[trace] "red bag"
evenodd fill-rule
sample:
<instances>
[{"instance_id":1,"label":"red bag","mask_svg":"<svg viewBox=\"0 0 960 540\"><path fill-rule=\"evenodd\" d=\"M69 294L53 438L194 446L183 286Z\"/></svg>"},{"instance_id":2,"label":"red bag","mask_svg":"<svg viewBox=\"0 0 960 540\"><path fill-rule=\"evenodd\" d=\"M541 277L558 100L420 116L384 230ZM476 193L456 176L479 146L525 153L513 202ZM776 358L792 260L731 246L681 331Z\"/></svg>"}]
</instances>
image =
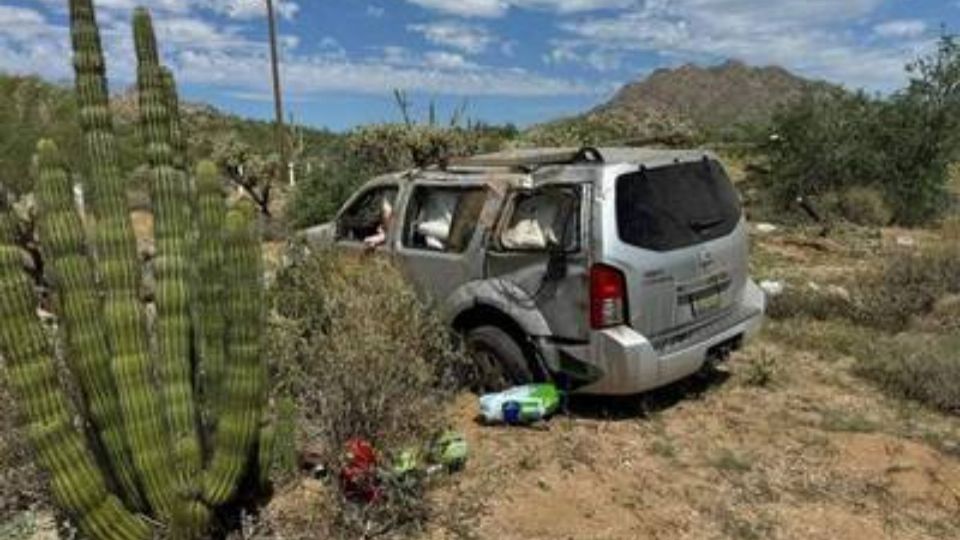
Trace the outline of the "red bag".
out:
<instances>
[{"instance_id":1,"label":"red bag","mask_svg":"<svg viewBox=\"0 0 960 540\"><path fill-rule=\"evenodd\" d=\"M383 498L383 491L379 484L377 476L377 460L376 453L373 447L368 441L358 438L349 440L345 446L345 464L340 472L340 482L342 490L347 499L356 502L370 503L377 502Z\"/></svg>"}]
</instances>

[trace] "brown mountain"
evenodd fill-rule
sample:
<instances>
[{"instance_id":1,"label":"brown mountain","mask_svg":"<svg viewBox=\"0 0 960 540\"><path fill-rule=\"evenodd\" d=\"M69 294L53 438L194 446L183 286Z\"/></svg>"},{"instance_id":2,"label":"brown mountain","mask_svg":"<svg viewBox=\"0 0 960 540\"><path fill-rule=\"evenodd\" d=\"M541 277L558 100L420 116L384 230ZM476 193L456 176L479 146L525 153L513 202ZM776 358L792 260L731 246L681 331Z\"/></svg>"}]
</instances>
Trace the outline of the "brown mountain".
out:
<instances>
[{"instance_id":1,"label":"brown mountain","mask_svg":"<svg viewBox=\"0 0 960 540\"><path fill-rule=\"evenodd\" d=\"M611 116L619 118L648 118L652 112L686 122L708 132L724 131L739 124L751 124L767 120L778 106L798 98L805 92L825 87L827 83L808 80L793 74L781 67L751 67L739 61L732 60L710 68L690 64L674 69L659 69L643 80L625 85L609 102L591 111L588 115Z\"/></svg>"}]
</instances>

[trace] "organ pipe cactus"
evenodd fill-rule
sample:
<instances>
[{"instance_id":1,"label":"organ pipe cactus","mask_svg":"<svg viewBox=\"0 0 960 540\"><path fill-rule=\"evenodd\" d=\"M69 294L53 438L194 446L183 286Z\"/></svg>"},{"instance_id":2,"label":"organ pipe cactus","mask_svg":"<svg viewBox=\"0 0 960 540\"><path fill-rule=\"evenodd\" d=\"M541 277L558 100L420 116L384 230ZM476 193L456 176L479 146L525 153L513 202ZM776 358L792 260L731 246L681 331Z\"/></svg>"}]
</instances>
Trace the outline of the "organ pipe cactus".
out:
<instances>
[{"instance_id":1,"label":"organ pipe cactus","mask_svg":"<svg viewBox=\"0 0 960 540\"><path fill-rule=\"evenodd\" d=\"M264 322L262 273L256 212L245 201L228 206L214 165L200 164L195 184L187 164L173 73L161 65L149 13L141 8L134 15L142 135L145 145L154 220L155 257L147 264L140 259L127 201L127 184L118 164L101 45L92 0L69 0L80 119L90 160L83 186L85 214L78 212L70 169L84 169L61 162L53 142L40 141L37 158L37 226L56 322L51 328L62 337L62 360L54 352L51 334L37 316L38 296L14 239L14 217L9 208L0 207L0 345L13 390L18 394L40 464L50 473L51 489L58 503L92 540L146 540L164 534L177 540L202 537L210 528L215 509L233 500L257 450L262 418L267 384L261 337ZM153 264L155 294L143 295L145 265ZM77 392L60 387L59 361L68 368L68 382ZM84 430L74 424L75 415L83 415ZM151 301L157 316L148 319Z\"/></svg>"}]
</instances>

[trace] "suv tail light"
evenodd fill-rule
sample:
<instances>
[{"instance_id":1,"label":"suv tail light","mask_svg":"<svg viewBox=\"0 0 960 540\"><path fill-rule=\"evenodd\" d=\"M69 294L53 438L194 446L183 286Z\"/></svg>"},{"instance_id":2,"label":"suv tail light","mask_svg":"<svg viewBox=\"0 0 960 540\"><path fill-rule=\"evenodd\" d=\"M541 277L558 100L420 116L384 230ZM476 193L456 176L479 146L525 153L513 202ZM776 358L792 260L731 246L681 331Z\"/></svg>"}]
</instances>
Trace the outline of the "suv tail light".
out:
<instances>
[{"instance_id":1,"label":"suv tail light","mask_svg":"<svg viewBox=\"0 0 960 540\"><path fill-rule=\"evenodd\" d=\"M619 270L602 264L597 264L592 266L590 274L590 312L591 328L596 329L601 329L623 324L626 318L626 288L624 276Z\"/></svg>"}]
</instances>

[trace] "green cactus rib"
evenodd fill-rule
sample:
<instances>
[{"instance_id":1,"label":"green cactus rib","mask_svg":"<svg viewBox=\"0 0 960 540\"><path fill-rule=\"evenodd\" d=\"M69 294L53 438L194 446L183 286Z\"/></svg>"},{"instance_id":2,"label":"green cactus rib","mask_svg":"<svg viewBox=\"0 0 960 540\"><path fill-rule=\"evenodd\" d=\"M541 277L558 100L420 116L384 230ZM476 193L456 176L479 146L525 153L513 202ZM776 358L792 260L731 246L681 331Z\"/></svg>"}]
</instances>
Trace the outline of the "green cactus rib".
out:
<instances>
[{"instance_id":1,"label":"green cactus rib","mask_svg":"<svg viewBox=\"0 0 960 540\"><path fill-rule=\"evenodd\" d=\"M206 408L204 415L212 428L222 411L221 400L221 389L224 376L226 327L223 310L225 299L223 237L226 213L226 206L217 168L213 162L203 162L198 165L196 173L198 197L197 225L199 233L197 251L197 306L196 327L199 353L202 365L202 385Z\"/></svg>"},{"instance_id":2,"label":"green cactus rib","mask_svg":"<svg viewBox=\"0 0 960 540\"><path fill-rule=\"evenodd\" d=\"M66 337L66 357L73 373L79 381L91 422L97 431L118 485L119 495L131 508L145 510L125 433L118 393L111 368L111 357L105 331L98 322L102 317L93 264L88 255L83 225L75 206L71 181L61 166L58 149L52 141L44 140L38 144L36 193L39 213L38 227L42 243L42 250L56 293L58 313L62 319Z\"/></svg>"},{"instance_id":3,"label":"green cactus rib","mask_svg":"<svg viewBox=\"0 0 960 540\"><path fill-rule=\"evenodd\" d=\"M155 268L157 293L156 298L157 309L158 367L181 485L188 493L197 491L193 487L202 468L202 459L192 381L190 292L188 287L191 262L187 235L193 230L188 177L176 168L171 130L172 123L165 89L163 71L160 65L149 11L139 7L134 14L134 30L138 61L138 78L141 118L151 172L151 191L154 202L154 233L156 244Z\"/></svg>"},{"instance_id":4,"label":"green cactus rib","mask_svg":"<svg viewBox=\"0 0 960 540\"><path fill-rule=\"evenodd\" d=\"M162 85L164 102L169 115L169 130L174 162L174 166L185 173L187 172L187 154L186 139L184 135L179 114L180 108L180 103L174 75L167 67L161 67L160 73Z\"/></svg>"},{"instance_id":5,"label":"green cactus rib","mask_svg":"<svg viewBox=\"0 0 960 540\"><path fill-rule=\"evenodd\" d=\"M12 219L9 214L0 212L0 298L0 351L6 359L10 382L27 420L29 437L36 450L39 464L49 473L52 492L59 505L76 519L82 531L95 540L146 540L153 535L148 525L125 509L122 503L108 491L106 482L82 436L73 426L67 399L59 386L56 368L47 337L36 315L36 299L31 283L22 269L23 256L12 243Z\"/></svg>"},{"instance_id":6,"label":"green cactus rib","mask_svg":"<svg viewBox=\"0 0 960 540\"><path fill-rule=\"evenodd\" d=\"M245 470L258 434L261 410L264 406L266 383L266 368L262 360L262 328L264 317L262 291L262 264L254 210L245 200L227 214L224 248L225 263L223 268L228 289L231 293L226 300L224 309L227 326L227 357L231 360L226 364L225 383L221 399L222 408L214 440L214 452L203 481L203 491L206 502L218 506L231 498Z\"/></svg>"},{"instance_id":7,"label":"green cactus rib","mask_svg":"<svg viewBox=\"0 0 960 540\"><path fill-rule=\"evenodd\" d=\"M125 186L118 165L112 119L109 107L103 55L92 0L70 0L71 30L81 123L90 157L89 207L96 223L94 237L103 289L103 311L113 355L112 368L120 398L129 446L149 504L160 518L169 518L174 510L172 483L175 479L161 403L153 387L143 306L138 299L142 277L133 233L127 208Z\"/></svg>"}]
</instances>

